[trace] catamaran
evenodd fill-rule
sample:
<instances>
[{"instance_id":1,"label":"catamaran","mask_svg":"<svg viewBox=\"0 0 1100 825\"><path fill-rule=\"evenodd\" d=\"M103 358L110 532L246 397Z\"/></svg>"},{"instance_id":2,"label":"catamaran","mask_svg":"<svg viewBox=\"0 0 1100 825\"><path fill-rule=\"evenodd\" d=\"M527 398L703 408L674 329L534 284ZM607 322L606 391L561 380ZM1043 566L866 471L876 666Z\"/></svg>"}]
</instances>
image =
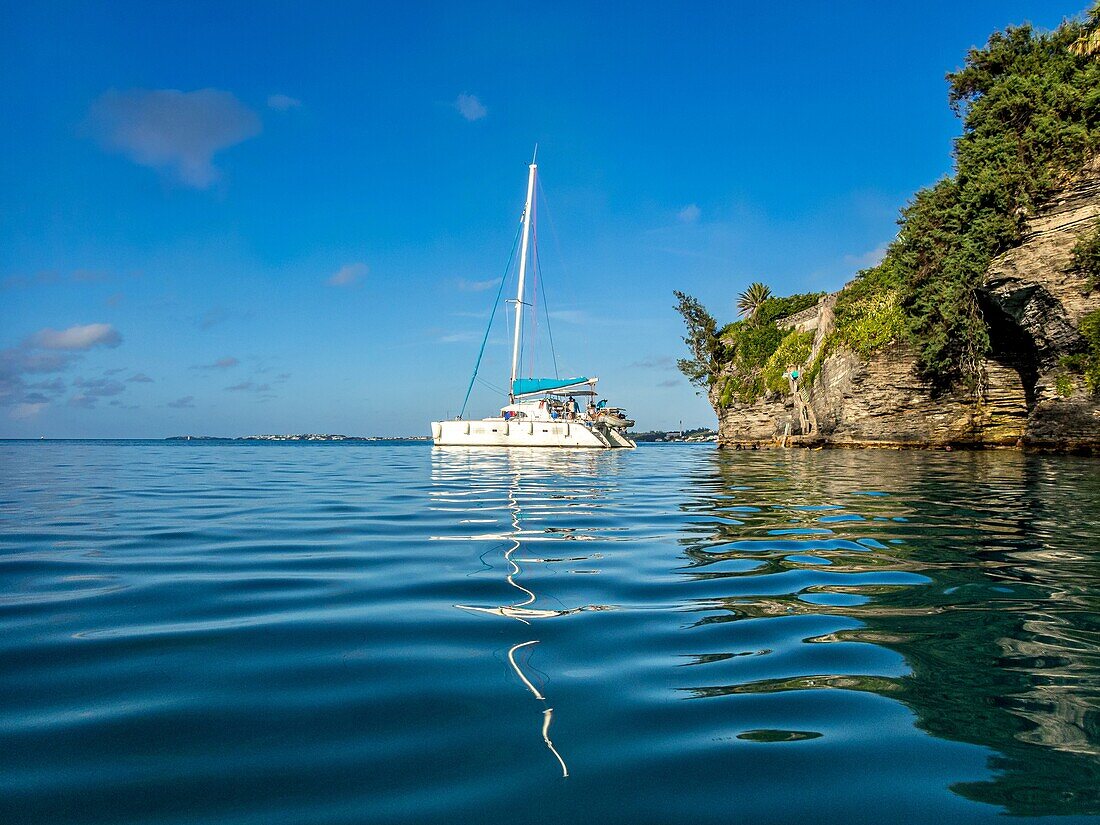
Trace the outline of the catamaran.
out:
<instances>
[{"instance_id":1,"label":"catamaran","mask_svg":"<svg viewBox=\"0 0 1100 825\"><path fill-rule=\"evenodd\" d=\"M608 406L606 399L597 401L596 385L599 379L582 376L566 378L519 377L521 338L525 303L525 290L532 225L537 166L533 158L529 168L525 206L522 218L522 240L520 253L508 402L497 416L480 419L456 419L432 422L432 435L435 446L561 447L598 449L635 448L636 444L626 433L634 424L621 408ZM578 399L585 400L583 409Z\"/></svg>"}]
</instances>

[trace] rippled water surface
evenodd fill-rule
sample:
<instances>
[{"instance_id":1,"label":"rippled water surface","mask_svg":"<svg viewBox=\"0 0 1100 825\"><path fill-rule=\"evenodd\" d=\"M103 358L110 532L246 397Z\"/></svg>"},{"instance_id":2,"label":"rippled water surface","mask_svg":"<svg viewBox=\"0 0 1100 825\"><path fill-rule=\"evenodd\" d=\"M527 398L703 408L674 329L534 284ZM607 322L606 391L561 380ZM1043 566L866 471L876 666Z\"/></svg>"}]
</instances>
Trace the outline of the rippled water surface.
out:
<instances>
[{"instance_id":1,"label":"rippled water surface","mask_svg":"<svg viewBox=\"0 0 1100 825\"><path fill-rule=\"evenodd\" d=\"M1049 815L1096 822L1100 808L1100 461L1002 453L718 452L707 446L650 446L631 452L444 450L423 446L8 442L0 444L0 823L359 823L457 821L484 823L977 822Z\"/></svg>"}]
</instances>

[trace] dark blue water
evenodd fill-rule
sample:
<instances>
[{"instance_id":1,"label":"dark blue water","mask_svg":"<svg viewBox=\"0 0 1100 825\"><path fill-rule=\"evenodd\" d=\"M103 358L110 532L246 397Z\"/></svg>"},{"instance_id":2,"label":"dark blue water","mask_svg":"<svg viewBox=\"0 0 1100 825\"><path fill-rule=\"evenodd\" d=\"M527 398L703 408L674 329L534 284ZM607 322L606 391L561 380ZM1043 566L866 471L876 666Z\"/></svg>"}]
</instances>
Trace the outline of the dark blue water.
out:
<instances>
[{"instance_id":1,"label":"dark blue water","mask_svg":"<svg viewBox=\"0 0 1100 825\"><path fill-rule=\"evenodd\" d=\"M0 442L0 823L298 823L463 822L766 823L980 822L1052 815L1097 822L1100 801L1100 462L1015 454L813 451L720 453L707 446L650 446L631 452L440 450L426 446Z\"/></svg>"}]
</instances>

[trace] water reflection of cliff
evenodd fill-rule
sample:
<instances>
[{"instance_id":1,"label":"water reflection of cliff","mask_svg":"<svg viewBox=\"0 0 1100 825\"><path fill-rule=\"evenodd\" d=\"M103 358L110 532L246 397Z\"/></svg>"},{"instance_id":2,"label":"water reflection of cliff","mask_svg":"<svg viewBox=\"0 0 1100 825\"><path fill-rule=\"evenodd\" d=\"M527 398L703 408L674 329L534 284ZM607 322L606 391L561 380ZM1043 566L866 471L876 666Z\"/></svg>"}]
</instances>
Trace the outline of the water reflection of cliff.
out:
<instances>
[{"instance_id":1,"label":"water reflection of cliff","mask_svg":"<svg viewBox=\"0 0 1100 825\"><path fill-rule=\"evenodd\" d=\"M477 527L475 532L439 537L450 540L465 539L489 545L480 556L481 572L490 572L506 585L501 602L455 604L456 608L478 615L507 619L522 630L502 653L518 680L539 705L537 726L546 747L557 762L563 778L570 776L567 761L550 736L555 712L550 703L549 676L536 669L529 660L540 641L536 623L609 608L598 604L566 604L530 588L524 573L535 567L584 564L599 557L583 553L583 542L592 539L599 528L584 528L584 517L594 514L617 474L617 459L587 451L454 448L432 452L433 508L455 511L457 525Z\"/></svg>"},{"instance_id":2,"label":"water reflection of cliff","mask_svg":"<svg viewBox=\"0 0 1100 825\"><path fill-rule=\"evenodd\" d=\"M765 680L687 686L695 697L835 688L869 691L901 701L914 710L917 726L938 737L992 748L990 780L953 784L953 791L1017 815L1100 814L1100 548L1095 515L1100 512L1100 470L1091 462L1016 455L930 455L919 464L872 453L792 453L767 458L717 454L696 480L697 496L683 506L702 517L682 541L691 564L686 573L714 584L794 570L828 569L829 582L778 595L746 595L699 600L695 605L706 623L779 616L824 614L858 620L857 626L801 641L816 644L865 642L903 655L910 674L797 673ZM966 505L951 501L964 493Z\"/></svg>"}]
</instances>

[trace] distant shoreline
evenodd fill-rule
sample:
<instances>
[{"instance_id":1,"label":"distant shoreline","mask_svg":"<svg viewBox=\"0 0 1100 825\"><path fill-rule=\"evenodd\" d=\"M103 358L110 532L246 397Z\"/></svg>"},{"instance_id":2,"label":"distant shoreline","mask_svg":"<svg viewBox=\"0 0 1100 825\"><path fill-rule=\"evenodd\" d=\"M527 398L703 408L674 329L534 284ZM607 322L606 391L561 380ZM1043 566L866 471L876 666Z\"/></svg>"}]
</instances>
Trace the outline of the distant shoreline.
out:
<instances>
[{"instance_id":1,"label":"distant shoreline","mask_svg":"<svg viewBox=\"0 0 1100 825\"><path fill-rule=\"evenodd\" d=\"M226 437L203 435L180 435L164 438L165 441L201 441L205 442L220 441L254 441L277 442L299 442L303 441L318 442L369 441L431 441L430 436L351 436L339 434L266 434L231 437Z\"/></svg>"}]
</instances>

